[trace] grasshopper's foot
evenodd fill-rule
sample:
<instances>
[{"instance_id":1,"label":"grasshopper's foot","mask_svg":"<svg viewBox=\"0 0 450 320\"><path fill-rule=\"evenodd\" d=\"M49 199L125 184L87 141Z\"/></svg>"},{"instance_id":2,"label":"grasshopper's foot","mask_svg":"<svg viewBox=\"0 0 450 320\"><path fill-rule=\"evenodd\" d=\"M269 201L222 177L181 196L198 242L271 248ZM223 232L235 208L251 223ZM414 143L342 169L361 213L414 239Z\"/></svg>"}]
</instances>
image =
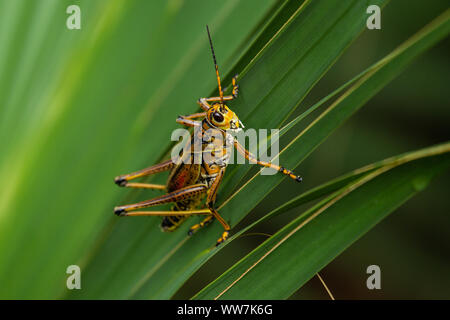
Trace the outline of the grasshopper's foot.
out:
<instances>
[{"instance_id":1,"label":"grasshopper's foot","mask_svg":"<svg viewBox=\"0 0 450 320\"><path fill-rule=\"evenodd\" d=\"M233 77L232 81L233 89L232 94L234 98L237 98L238 96L239 90L239 86L236 82L236 80L238 76L238 74L237 74Z\"/></svg>"},{"instance_id":2,"label":"grasshopper's foot","mask_svg":"<svg viewBox=\"0 0 450 320\"><path fill-rule=\"evenodd\" d=\"M232 94L234 98L237 98L239 93L239 85L236 85L233 90L233 93Z\"/></svg>"},{"instance_id":3,"label":"grasshopper's foot","mask_svg":"<svg viewBox=\"0 0 450 320\"><path fill-rule=\"evenodd\" d=\"M220 245L222 243L227 239L229 235L229 231L225 231L222 235L217 241L216 243L216 247Z\"/></svg>"},{"instance_id":4,"label":"grasshopper's foot","mask_svg":"<svg viewBox=\"0 0 450 320\"><path fill-rule=\"evenodd\" d=\"M120 207L115 207L114 209L114 213L119 216L125 216L126 214L126 212L124 208Z\"/></svg>"},{"instance_id":5,"label":"grasshopper's foot","mask_svg":"<svg viewBox=\"0 0 450 320\"><path fill-rule=\"evenodd\" d=\"M286 175L298 182L302 182L302 177L294 174L292 171L287 169L283 167L279 167L279 170L281 173Z\"/></svg>"},{"instance_id":6,"label":"grasshopper's foot","mask_svg":"<svg viewBox=\"0 0 450 320\"><path fill-rule=\"evenodd\" d=\"M127 184L127 180L124 178L120 176L119 176L115 178L114 181L117 185L123 187Z\"/></svg>"}]
</instances>

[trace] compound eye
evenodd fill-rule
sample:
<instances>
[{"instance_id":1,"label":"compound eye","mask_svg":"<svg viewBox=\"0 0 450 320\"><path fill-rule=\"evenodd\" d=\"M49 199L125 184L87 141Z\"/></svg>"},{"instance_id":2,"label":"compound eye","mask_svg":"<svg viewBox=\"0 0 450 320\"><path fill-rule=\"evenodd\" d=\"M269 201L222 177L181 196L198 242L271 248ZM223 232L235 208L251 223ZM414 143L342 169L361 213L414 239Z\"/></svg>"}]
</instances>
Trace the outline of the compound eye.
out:
<instances>
[{"instance_id":1,"label":"compound eye","mask_svg":"<svg viewBox=\"0 0 450 320\"><path fill-rule=\"evenodd\" d=\"M217 112L214 112L213 115L214 120L218 123L220 123L224 121L224 118L222 114Z\"/></svg>"}]
</instances>

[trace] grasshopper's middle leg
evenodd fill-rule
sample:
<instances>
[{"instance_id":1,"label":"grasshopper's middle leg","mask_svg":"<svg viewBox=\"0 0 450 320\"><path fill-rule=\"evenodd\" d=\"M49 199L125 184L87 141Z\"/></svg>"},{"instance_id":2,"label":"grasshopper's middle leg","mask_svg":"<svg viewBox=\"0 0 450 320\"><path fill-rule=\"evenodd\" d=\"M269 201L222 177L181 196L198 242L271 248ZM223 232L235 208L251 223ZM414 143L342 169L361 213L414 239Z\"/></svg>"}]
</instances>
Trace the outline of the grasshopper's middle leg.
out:
<instances>
[{"instance_id":1,"label":"grasshopper's middle leg","mask_svg":"<svg viewBox=\"0 0 450 320\"><path fill-rule=\"evenodd\" d=\"M241 154L248 160L253 163L265 167L271 168L285 175L298 182L302 182L302 177L295 175L292 171L280 166L273 164L272 163L259 160L247 150L237 141L235 141L234 144L235 149Z\"/></svg>"},{"instance_id":2,"label":"grasshopper's middle leg","mask_svg":"<svg viewBox=\"0 0 450 320\"><path fill-rule=\"evenodd\" d=\"M201 112L203 113L198 113L192 114L188 116L178 116L178 118L176 120L177 123L190 127L201 126L201 121L196 121L192 119L194 119L207 116L206 115L206 112Z\"/></svg>"},{"instance_id":3,"label":"grasshopper's middle leg","mask_svg":"<svg viewBox=\"0 0 450 320\"><path fill-rule=\"evenodd\" d=\"M212 222L213 218L215 218L221 223L225 230L222 235L217 241L216 246L222 243L228 238L230 227L227 223L214 208L217 191L222 179L225 172L225 168L221 168L216 178L212 184L209 190L208 190L206 203L207 207L210 211L211 215L206 217L203 221L195 225L190 228L188 234L191 235L199 229L207 225Z\"/></svg>"}]
</instances>

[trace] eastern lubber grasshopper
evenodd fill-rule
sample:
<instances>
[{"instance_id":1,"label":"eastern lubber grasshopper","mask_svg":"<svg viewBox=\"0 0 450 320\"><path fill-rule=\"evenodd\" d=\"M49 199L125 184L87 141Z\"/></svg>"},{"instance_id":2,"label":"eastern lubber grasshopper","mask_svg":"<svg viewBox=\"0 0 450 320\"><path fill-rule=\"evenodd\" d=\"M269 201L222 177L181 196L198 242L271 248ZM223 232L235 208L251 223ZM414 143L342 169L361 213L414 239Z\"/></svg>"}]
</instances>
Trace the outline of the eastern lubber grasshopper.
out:
<instances>
[{"instance_id":1,"label":"eastern lubber grasshopper","mask_svg":"<svg viewBox=\"0 0 450 320\"><path fill-rule=\"evenodd\" d=\"M199 163L191 162L177 162L169 160L139 171L116 177L114 182L122 187L142 188L167 190L167 194L148 200L137 203L115 207L114 212L120 216L164 216L161 226L164 231L173 231L188 217L192 215L206 215L205 219L199 223L192 226L189 230L189 236L211 222L215 218L221 223L225 230L222 235L217 241L217 245L225 241L229 234L230 227L215 209L215 201L218 188L224 175L230 154L227 150L225 143L227 141L250 162L266 167L272 168L299 182L302 181L301 177L295 175L289 170L268 162L260 161L248 151L232 136L230 132L241 130L242 124L234 112L229 109L225 102L237 98L239 87L236 82L236 75L232 80L232 95L224 96L211 38L208 27L207 31L214 63L218 85L219 97L200 98L197 102L204 111L187 116L179 116L176 121L184 126L202 128L194 131L191 136L191 144L197 138L201 141L201 152L216 152L221 154L220 158L215 157L212 161L206 161L203 157ZM161 172L171 170L168 180L167 185L159 185L143 183L129 183L133 179ZM160 205L168 203L174 203L171 211L131 211L139 209ZM204 136L211 131L223 139L209 140L206 144ZM181 155L195 157L192 148L188 148L190 154ZM201 137L195 137L196 132L201 132ZM202 201L206 195L206 203L202 205Z\"/></svg>"}]
</instances>

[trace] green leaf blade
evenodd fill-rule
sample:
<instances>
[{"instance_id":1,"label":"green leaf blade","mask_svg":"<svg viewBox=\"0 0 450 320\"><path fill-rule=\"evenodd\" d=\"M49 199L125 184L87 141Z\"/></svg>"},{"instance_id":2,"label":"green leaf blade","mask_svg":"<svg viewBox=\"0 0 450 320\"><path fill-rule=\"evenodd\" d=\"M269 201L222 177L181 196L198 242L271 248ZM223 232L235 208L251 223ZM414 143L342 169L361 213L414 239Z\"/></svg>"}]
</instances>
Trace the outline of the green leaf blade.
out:
<instances>
[{"instance_id":1,"label":"green leaf blade","mask_svg":"<svg viewBox=\"0 0 450 320\"><path fill-rule=\"evenodd\" d=\"M366 175L364 183L355 182L349 186L338 197L312 209L309 221L300 216L270 238L196 295L195 299L286 299L311 278L346 248L399 206L426 186L433 177L450 167L450 144L446 143L442 153L422 157L394 167L384 167Z\"/></svg>"}]
</instances>

